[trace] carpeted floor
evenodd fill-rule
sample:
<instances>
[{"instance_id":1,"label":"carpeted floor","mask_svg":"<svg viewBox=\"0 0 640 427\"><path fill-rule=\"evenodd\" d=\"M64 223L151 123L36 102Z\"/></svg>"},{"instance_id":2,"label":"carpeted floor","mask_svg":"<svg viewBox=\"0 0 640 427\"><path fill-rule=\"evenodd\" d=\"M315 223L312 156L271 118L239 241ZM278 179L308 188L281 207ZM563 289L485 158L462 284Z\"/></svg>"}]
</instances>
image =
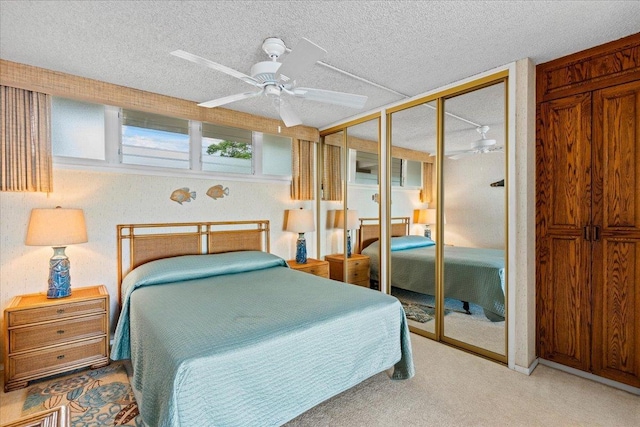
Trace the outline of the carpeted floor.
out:
<instances>
[{"instance_id":1,"label":"carpeted floor","mask_svg":"<svg viewBox=\"0 0 640 427\"><path fill-rule=\"evenodd\" d=\"M447 298L444 302L445 314L444 328L446 336L492 351L499 354L504 354L506 350L505 321L495 322L486 318L483 308L472 303L469 304L470 315L465 311L461 301ZM435 334L435 323L432 318L423 323L409 313L421 313L420 307L435 307L435 297L394 287L391 293L402 302L406 313L408 305L410 308L407 317L410 326ZM428 315L434 316L434 309L427 311Z\"/></svg>"},{"instance_id":2,"label":"carpeted floor","mask_svg":"<svg viewBox=\"0 0 640 427\"><path fill-rule=\"evenodd\" d=\"M616 389L544 366L538 366L531 376L520 374L501 365L413 334L411 338L416 372L416 377L405 381L392 381L385 371L318 405L285 425L289 427L326 426L345 427L430 426L446 427L452 426L603 426L620 427L640 425L639 397ZM126 406L128 393L120 387L100 387L108 384L110 377L117 378L114 382L124 383L127 374L118 362L113 363L97 375L89 370L78 372L73 377L89 377L73 380L68 376L33 383L28 388L0 394L0 424L16 420L26 405L28 411L52 397L55 389L61 400L70 398L81 403L107 403L110 410L101 417L90 415L99 412L87 407L86 416L90 421L84 422L80 412L72 413L72 427L87 427L112 425L116 417ZM38 393L46 399L27 396L35 386L42 390ZM56 382L61 386L52 388L52 392L43 394L46 385ZM137 418L132 418L125 425L136 425ZM82 400L75 394L87 396Z\"/></svg>"},{"instance_id":3,"label":"carpeted floor","mask_svg":"<svg viewBox=\"0 0 640 427\"><path fill-rule=\"evenodd\" d=\"M75 427L90 426L94 427L107 426L142 426L138 416L138 408L129 381L125 367L119 362L113 362L108 366L94 370L85 370L36 383L28 388L22 410L22 416L63 405L69 406L70 412L70 426Z\"/></svg>"}]
</instances>

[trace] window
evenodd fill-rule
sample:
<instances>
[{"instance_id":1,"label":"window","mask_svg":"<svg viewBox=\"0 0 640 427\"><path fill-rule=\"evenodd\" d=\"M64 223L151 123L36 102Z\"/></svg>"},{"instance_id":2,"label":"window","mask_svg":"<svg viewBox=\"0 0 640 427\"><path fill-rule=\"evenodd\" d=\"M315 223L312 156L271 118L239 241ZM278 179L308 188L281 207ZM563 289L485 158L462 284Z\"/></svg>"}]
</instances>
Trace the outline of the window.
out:
<instances>
[{"instance_id":1,"label":"window","mask_svg":"<svg viewBox=\"0 0 640 427\"><path fill-rule=\"evenodd\" d=\"M110 168L135 166L136 172L146 168L155 174L164 169L172 169L171 174L180 173L210 175L214 173L264 179L289 180L292 173L292 138L200 122L109 106L93 104L61 98L52 98L51 120L52 134L52 148L55 163L81 165L87 167L103 166Z\"/></svg>"},{"instance_id":2,"label":"window","mask_svg":"<svg viewBox=\"0 0 640 427\"><path fill-rule=\"evenodd\" d=\"M219 126L207 123L202 123L202 170L208 171L237 173L244 174L253 174L253 169L252 165L253 153L252 132L245 130Z\"/></svg>"},{"instance_id":3,"label":"window","mask_svg":"<svg viewBox=\"0 0 640 427\"><path fill-rule=\"evenodd\" d=\"M122 110L122 138L120 154L122 163L127 164L167 167L171 168L190 169L190 157L189 122L186 120L130 110Z\"/></svg>"},{"instance_id":4,"label":"window","mask_svg":"<svg viewBox=\"0 0 640 427\"><path fill-rule=\"evenodd\" d=\"M52 97L51 114L52 152L54 156L59 156L89 159L105 160L105 107L102 105L86 103L62 98Z\"/></svg>"},{"instance_id":5,"label":"window","mask_svg":"<svg viewBox=\"0 0 640 427\"><path fill-rule=\"evenodd\" d=\"M355 168L355 183L377 185L378 183L378 155L375 153L356 151Z\"/></svg>"},{"instance_id":6,"label":"window","mask_svg":"<svg viewBox=\"0 0 640 427\"><path fill-rule=\"evenodd\" d=\"M405 185L409 186L422 187L422 181L421 177L422 173L422 162L409 160L406 160L406 176Z\"/></svg>"},{"instance_id":7,"label":"window","mask_svg":"<svg viewBox=\"0 0 640 427\"><path fill-rule=\"evenodd\" d=\"M421 187L421 162L401 159L397 158L392 158L391 167L391 185L405 187L410 186L417 187ZM378 175L378 154L360 151L356 151L355 156L355 183L375 185L379 184Z\"/></svg>"},{"instance_id":8,"label":"window","mask_svg":"<svg viewBox=\"0 0 640 427\"><path fill-rule=\"evenodd\" d=\"M292 176L292 147L291 138L277 136L275 135L256 133L256 140L261 139L262 154L261 167L263 175L288 176Z\"/></svg>"}]
</instances>

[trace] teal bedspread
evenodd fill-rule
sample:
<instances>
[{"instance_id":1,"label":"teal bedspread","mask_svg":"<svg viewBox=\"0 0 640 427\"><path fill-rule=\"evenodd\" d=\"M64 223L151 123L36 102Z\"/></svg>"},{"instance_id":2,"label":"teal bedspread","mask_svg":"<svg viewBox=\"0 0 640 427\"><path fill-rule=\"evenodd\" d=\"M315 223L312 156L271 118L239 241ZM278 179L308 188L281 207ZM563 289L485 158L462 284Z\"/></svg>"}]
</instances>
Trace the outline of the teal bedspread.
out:
<instances>
[{"instance_id":1,"label":"teal bedspread","mask_svg":"<svg viewBox=\"0 0 640 427\"><path fill-rule=\"evenodd\" d=\"M491 320L503 320L505 315L505 263L503 250L444 246L444 285L445 297L473 303L482 307ZM431 244L426 246L418 244L412 246L395 246L401 249L391 251L391 286L429 295L435 295L435 246ZM371 279L378 280L379 274L379 258L378 241L361 251L371 258ZM403 238L392 238L392 250L394 245L394 240Z\"/></svg>"},{"instance_id":2,"label":"teal bedspread","mask_svg":"<svg viewBox=\"0 0 640 427\"><path fill-rule=\"evenodd\" d=\"M142 417L148 426L262 426L281 425L321 402L380 372L394 367L392 379L412 378L414 371L408 330L403 308L397 299L379 292L322 278L287 268L282 258L260 252L239 252L226 254L186 256L150 262L133 271L123 281L123 305L112 352L112 359L131 358L133 373L132 382Z\"/></svg>"}]
</instances>

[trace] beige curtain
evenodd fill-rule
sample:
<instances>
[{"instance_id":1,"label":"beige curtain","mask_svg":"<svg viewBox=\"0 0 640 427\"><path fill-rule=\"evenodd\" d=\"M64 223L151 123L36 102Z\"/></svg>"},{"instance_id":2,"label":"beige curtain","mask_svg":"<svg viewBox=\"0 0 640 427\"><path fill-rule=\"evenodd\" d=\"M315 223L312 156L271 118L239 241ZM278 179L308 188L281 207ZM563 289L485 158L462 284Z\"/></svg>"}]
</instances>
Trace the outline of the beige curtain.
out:
<instances>
[{"instance_id":1,"label":"beige curtain","mask_svg":"<svg viewBox=\"0 0 640 427\"><path fill-rule=\"evenodd\" d=\"M428 203L432 202L433 198L433 164L431 163L423 162L422 179L422 188L420 194L420 201L423 203Z\"/></svg>"},{"instance_id":2,"label":"beige curtain","mask_svg":"<svg viewBox=\"0 0 640 427\"><path fill-rule=\"evenodd\" d=\"M0 86L0 162L1 174L0 191L16 191L49 192L53 191L52 178L52 165L50 111L50 97L45 94L4 86Z\"/></svg>"},{"instance_id":3,"label":"beige curtain","mask_svg":"<svg viewBox=\"0 0 640 427\"><path fill-rule=\"evenodd\" d=\"M342 201L342 178L341 155L341 147L332 145L325 144L323 152L324 163L324 167L322 179L323 196L323 200L334 201Z\"/></svg>"},{"instance_id":4,"label":"beige curtain","mask_svg":"<svg viewBox=\"0 0 640 427\"><path fill-rule=\"evenodd\" d=\"M295 200L312 200L314 197L314 152L315 146L313 142L309 141L294 139L292 153L292 174L291 197Z\"/></svg>"}]
</instances>

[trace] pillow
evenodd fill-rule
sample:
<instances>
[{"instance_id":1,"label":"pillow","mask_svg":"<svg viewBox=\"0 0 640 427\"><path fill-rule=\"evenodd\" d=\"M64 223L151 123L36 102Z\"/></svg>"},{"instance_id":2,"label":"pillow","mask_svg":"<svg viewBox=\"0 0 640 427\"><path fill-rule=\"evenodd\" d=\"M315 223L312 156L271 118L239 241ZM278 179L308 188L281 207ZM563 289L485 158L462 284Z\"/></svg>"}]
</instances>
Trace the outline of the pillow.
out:
<instances>
[{"instance_id":1,"label":"pillow","mask_svg":"<svg viewBox=\"0 0 640 427\"><path fill-rule=\"evenodd\" d=\"M269 253L258 251L240 251L215 254L185 255L161 259L142 264L127 274L122 283L121 289L123 302L128 293L132 292L135 288L143 286L195 279L213 276L256 270L278 266L288 267L284 259Z\"/></svg>"},{"instance_id":2,"label":"pillow","mask_svg":"<svg viewBox=\"0 0 640 427\"><path fill-rule=\"evenodd\" d=\"M391 240L390 247L391 251L397 251L414 248L423 247L434 246L435 242L429 238L423 236L409 235L408 236L392 237Z\"/></svg>"}]
</instances>

